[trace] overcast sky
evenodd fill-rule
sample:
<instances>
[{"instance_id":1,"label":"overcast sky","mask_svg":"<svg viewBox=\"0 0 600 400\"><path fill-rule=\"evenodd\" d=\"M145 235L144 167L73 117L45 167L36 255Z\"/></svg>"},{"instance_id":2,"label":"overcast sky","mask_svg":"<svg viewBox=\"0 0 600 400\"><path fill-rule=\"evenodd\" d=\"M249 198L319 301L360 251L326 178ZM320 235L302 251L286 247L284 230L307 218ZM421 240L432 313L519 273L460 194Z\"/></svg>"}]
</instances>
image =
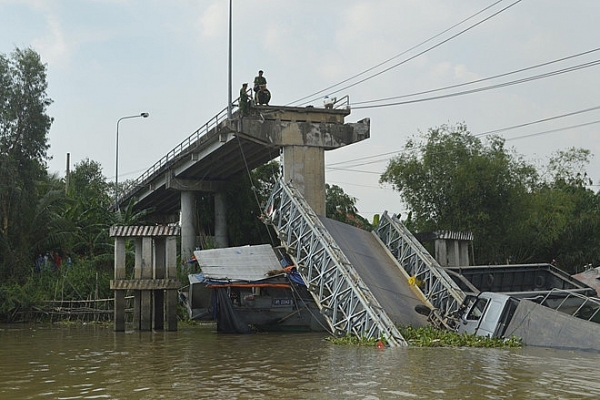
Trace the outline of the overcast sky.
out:
<instances>
[{"instance_id":1,"label":"overcast sky","mask_svg":"<svg viewBox=\"0 0 600 400\"><path fill-rule=\"evenodd\" d=\"M403 211L398 194L377 182L391 157L400 152L409 137L433 127L464 122L474 135L522 125L527 126L501 131L508 145L536 165L545 165L552 154L570 147L588 148L595 156L588 170L596 185L600 182L600 73L596 64L600 59L600 0L365 0L233 0L233 61L232 76L234 99L242 82L251 82L259 69L264 70L272 96L271 105L322 105L322 96L349 96L352 107L347 123L371 117L371 139L326 153L326 179L357 199L358 212L370 219L374 213ZM228 23L229 1L153 0L0 0L0 53L7 55L16 48L30 47L40 53L48 71L48 96L54 100L47 113L55 119L50 132L50 171L65 176L67 152L71 154L71 166L87 158L101 163L107 180L114 181L116 122L122 117L148 112L151 117L123 120L119 126L119 181L134 179L228 105ZM482 81L439 91L434 90L478 80ZM434 99L475 89L474 93ZM434 91L416 97L406 95Z\"/></svg>"}]
</instances>

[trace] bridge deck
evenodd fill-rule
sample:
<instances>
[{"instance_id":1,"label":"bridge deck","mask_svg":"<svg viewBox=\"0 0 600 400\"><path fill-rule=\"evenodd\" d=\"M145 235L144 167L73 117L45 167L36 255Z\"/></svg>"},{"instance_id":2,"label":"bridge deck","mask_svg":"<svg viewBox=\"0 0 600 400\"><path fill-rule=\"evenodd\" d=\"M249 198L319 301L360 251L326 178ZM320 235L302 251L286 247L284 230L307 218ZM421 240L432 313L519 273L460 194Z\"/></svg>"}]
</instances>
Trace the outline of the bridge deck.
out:
<instances>
[{"instance_id":1,"label":"bridge deck","mask_svg":"<svg viewBox=\"0 0 600 400\"><path fill-rule=\"evenodd\" d=\"M422 303L408 284L407 279L390 255L373 234L358 228L320 216L320 220L353 266L361 278L379 302L391 320L398 325L420 327L428 325L426 317L415 312L414 307Z\"/></svg>"}]
</instances>

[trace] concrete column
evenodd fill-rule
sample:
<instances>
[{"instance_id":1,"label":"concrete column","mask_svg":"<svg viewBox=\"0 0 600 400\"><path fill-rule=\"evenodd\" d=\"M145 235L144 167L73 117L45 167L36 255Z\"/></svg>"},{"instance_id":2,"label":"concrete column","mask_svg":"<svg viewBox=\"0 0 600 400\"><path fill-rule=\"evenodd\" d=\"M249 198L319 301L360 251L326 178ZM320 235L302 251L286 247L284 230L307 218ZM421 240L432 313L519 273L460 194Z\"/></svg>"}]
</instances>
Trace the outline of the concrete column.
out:
<instances>
[{"instance_id":1,"label":"concrete column","mask_svg":"<svg viewBox=\"0 0 600 400\"><path fill-rule=\"evenodd\" d=\"M177 317L178 295L177 290L167 290L165 296L166 324L165 329L169 331L177 331ZM168 237L166 240L165 250L166 268L166 278L171 279L177 279L177 237Z\"/></svg>"},{"instance_id":2,"label":"concrete column","mask_svg":"<svg viewBox=\"0 0 600 400\"><path fill-rule=\"evenodd\" d=\"M227 220L226 216L226 212L225 195L221 192L215 192L214 198L215 218L215 238L216 244L218 248L224 248L228 247Z\"/></svg>"},{"instance_id":3,"label":"concrete column","mask_svg":"<svg viewBox=\"0 0 600 400\"><path fill-rule=\"evenodd\" d=\"M181 260L184 262L190 259L196 246L196 235L197 235L195 223L195 197L194 192L188 191L181 191L181 197Z\"/></svg>"},{"instance_id":4,"label":"concrete column","mask_svg":"<svg viewBox=\"0 0 600 400\"><path fill-rule=\"evenodd\" d=\"M459 266L469 266L470 262L469 261L469 246L470 242L468 241L460 241L459 244L459 253L460 251L459 260Z\"/></svg>"},{"instance_id":5,"label":"concrete column","mask_svg":"<svg viewBox=\"0 0 600 400\"><path fill-rule=\"evenodd\" d=\"M460 256L459 248L459 244L458 240L447 240L448 252L448 266L451 267L458 267L460 264L459 258Z\"/></svg>"},{"instance_id":6,"label":"concrete column","mask_svg":"<svg viewBox=\"0 0 600 400\"><path fill-rule=\"evenodd\" d=\"M152 279L166 279L166 237L158 237L154 239L154 261ZM157 330L162 330L164 327L164 294L165 290L159 289L152 292L152 329Z\"/></svg>"},{"instance_id":7,"label":"concrete column","mask_svg":"<svg viewBox=\"0 0 600 400\"><path fill-rule=\"evenodd\" d=\"M115 258L114 271L114 280L121 280L126 279L126 239L123 237L115 237L114 260ZM114 290L114 331L121 332L125 331L125 310L126 306L125 301L125 297L126 291L122 290Z\"/></svg>"},{"instance_id":8,"label":"concrete column","mask_svg":"<svg viewBox=\"0 0 600 400\"><path fill-rule=\"evenodd\" d=\"M135 280L141 279L142 273L142 237L136 237L134 242L135 246L135 253L134 276ZM134 290L134 301L133 324L135 329L139 330L141 316L140 312L141 308L141 292L138 290Z\"/></svg>"},{"instance_id":9,"label":"concrete column","mask_svg":"<svg viewBox=\"0 0 600 400\"><path fill-rule=\"evenodd\" d=\"M283 168L284 180L291 183L303 196L309 205L317 215L325 215L326 211L325 204L325 187L324 148L320 147L299 146L295 145L289 145L283 147Z\"/></svg>"},{"instance_id":10,"label":"concrete column","mask_svg":"<svg viewBox=\"0 0 600 400\"><path fill-rule=\"evenodd\" d=\"M442 267L447 267L448 265L448 258L447 251L446 240L442 239L437 239L434 241L435 253L435 258Z\"/></svg>"},{"instance_id":11,"label":"concrete column","mask_svg":"<svg viewBox=\"0 0 600 400\"><path fill-rule=\"evenodd\" d=\"M152 290L140 290L141 297L140 302L140 319L139 330L146 331L150 331L152 328ZM152 256L153 256L152 249L153 241L151 237L142 237L141 242L142 242L141 261L140 270L141 268L141 275L140 279L152 279L152 274L153 270L152 267L153 263Z\"/></svg>"}]
</instances>

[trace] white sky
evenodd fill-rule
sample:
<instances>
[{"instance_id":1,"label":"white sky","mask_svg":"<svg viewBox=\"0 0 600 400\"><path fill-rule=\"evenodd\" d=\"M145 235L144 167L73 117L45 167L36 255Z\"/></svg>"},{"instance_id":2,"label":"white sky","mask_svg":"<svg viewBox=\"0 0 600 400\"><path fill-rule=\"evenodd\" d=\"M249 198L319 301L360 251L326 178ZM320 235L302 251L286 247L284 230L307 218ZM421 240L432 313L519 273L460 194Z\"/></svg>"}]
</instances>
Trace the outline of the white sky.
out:
<instances>
[{"instance_id":1,"label":"white sky","mask_svg":"<svg viewBox=\"0 0 600 400\"><path fill-rule=\"evenodd\" d=\"M600 48L600 0L523 0L505 11L410 61L405 61L517 1L503 0L478 16L403 55L399 55L491 5L497 0L233 0L233 95L235 99L242 82L251 82L259 69L264 69L272 95L271 105L286 105L306 97L319 107L325 94L341 97L348 94L354 107L347 123L371 117L371 139L326 153L326 179L357 199L358 212L368 218L387 209L392 214L403 210L398 194L377 182L390 157L401 150L409 137L434 126L464 122L474 135L600 106L600 68L595 66L543 79L467 95L387 107L360 109L356 103L425 91L495 76ZM0 53L8 55L16 48L33 47L48 66L49 97L54 100L48 112L55 120L50 133L50 171L65 175L67 153L71 154L71 166L86 158L100 162L107 180L114 181L116 123L119 118L148 111L150 118L122 120L119 126L119 181L135 178L228 105L228 0L209 1L173 0L0 0ZM574 146L589 149L595 156L588 170L596 185L600 183L600 124L572 126L600 121L600 109L504 132L507 144L535 164L545 164L552 153ZM494 85L600 60L600 50L585 56L474 85L430 94L426 97ZM327 92L317 93L397 56L390 62ZM353 86L348 85L378 73L376 77ZM383 102L399 102L415 98L402 98Z\"/></svg>"}]
</instances>

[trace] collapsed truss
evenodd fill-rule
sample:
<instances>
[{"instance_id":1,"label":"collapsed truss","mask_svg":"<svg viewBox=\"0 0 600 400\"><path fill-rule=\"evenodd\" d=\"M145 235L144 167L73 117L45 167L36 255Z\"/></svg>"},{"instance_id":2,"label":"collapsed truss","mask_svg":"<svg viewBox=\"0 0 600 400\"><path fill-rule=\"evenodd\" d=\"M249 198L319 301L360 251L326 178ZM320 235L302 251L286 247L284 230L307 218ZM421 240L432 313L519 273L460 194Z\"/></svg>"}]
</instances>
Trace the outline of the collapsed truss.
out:
<instances>
[{"instance_id":1,"label":"collapsed truss","mask_svg":"<svg viewBox=\"0 0 600 400\"><path fill-rule=\"evenodd\" d=\"M403 346L407 344L397 328L387 315L328 232L298 191L291 185L279 179L265 207L264 222L273 226L286 250L300 273L334 336L350 335L370 339L384 338L390 346Z\"/></svg>"},{"instance_id":2,"label":"collapsed truss","mask_svg":"<svg viewBox=\"0 0 600 400\"><path fill-rule=\"evenodd\" d=\"M440 317L449 316L456 312L465 298L465 294L448 275L439 264L421 244L395 216L391 217L385 212L381 217L375 233L410 276L414 279L415 286L420 289L424 296L434 308Z\"/></svg>"}]
</instances>

